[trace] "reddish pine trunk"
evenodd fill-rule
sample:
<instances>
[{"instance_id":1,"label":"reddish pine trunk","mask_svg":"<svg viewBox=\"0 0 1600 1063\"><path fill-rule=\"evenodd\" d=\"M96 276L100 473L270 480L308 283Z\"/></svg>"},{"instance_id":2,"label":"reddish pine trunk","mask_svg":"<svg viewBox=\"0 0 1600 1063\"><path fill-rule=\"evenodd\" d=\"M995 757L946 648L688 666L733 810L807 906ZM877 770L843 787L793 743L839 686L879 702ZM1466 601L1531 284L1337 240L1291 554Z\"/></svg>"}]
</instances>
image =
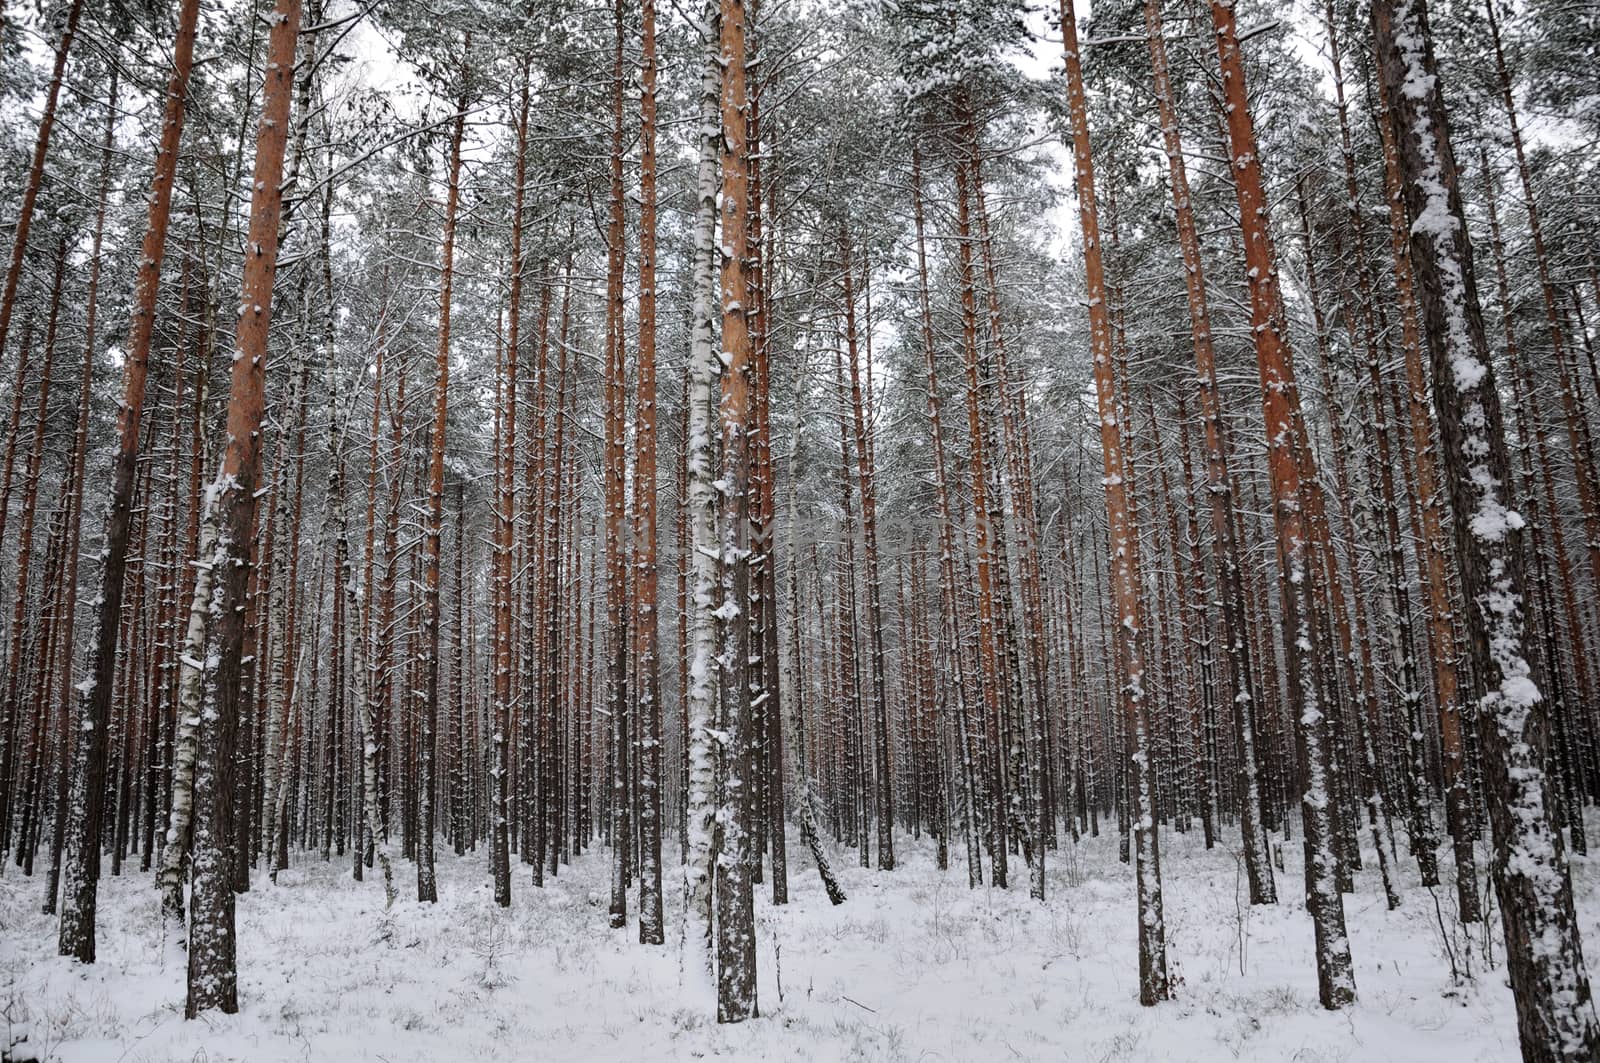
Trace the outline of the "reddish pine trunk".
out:
<instances>
[{"instance_id":1,"label":"reddish pine trunk","mask_svg":"<svg viewBox=\"0 0 1600 1063\"><path fill-rule=\"evenodd\" d=\"M66 890L59 944L61 953L94 962L96 885L109 717L130 525L135 466L139 452L139 433L159 286L198 20L198 0L185 0L180 8L172 72L168 82L165 115L148 202L147 224L140 255L118 417L118 448L106 518L100 588L84 689L79 701L82 718L74 765L74 794L67 846ZM4 322L0 320L0 343L3 347ZM77 2L71 15L75 25ZM9 312L0 307L0 319Z\"/></svg>"},{"instance_id":2,"label":"reddish pine trunk","mask_svg":"<svg viewBox=\"0 0 1600 1063\"><path fill-rule=\"evenodd\" d=\"M634 510L635 624L634 658L641 740L639 769L640 887L639 937L642 944L664 944L665 936L661 880L662 776L662 713L660 691L657 549L656 334L656 28L654 0L642 0L640 271L637 425Z\"/></svg>"},{"instance_id":3,"label":"reddish pine trunk","mask_svg":"<svg viewBox=\"0 0 1600 1063\"><path fill-rule=\"evenodd\" d=\"M300 0L279 0L271 15L262 114L257 137L251 205L227 419L227 441L221 473L208 500L216 509L221 538L214 557L200 560L220 568L212 688L202 723L195 783L196 817L191 906L187 1018L214 1008L229 1014L238 1011L233 892L229 883L229 829L233 800L230 769L241 699L242 659L247 621L246 598L256 514L265 377L282 203L283 163L287 142L300 15Z\"/></svg>"},{"instance_id":4,"label":"reddish pine trunk","mask_svg":"<svg viewBox=\"0 0 1600 1063\"><path fill-rule=\"evenodd\" d=\"M1150 755L1150 723L1145 688L1144 644L1140 613L1140 576L1137 570L1138 528L1131 508L1130 465L1125 456L1106 277L1099 229L1087 103L1078 47L1076 20L1072 0L1061 0L1067 88L1089 307L1091 352L1099 418L1115 618L1116 659L1121 672L1120 710L1133 742L1127 769L1135 802L1133 830L1138 894L1140 1001L1148 1006L1169 998L1157 828Z\"/></svg>"},{"instance_id":5,"label":"reddish pine trunk","mask_svg":"<svg viewBox=\"0 0 1600 1063\"><path fill-rule=\"evenodd\" d=\"M1311 502L1316 482L1304 474L1311 461L1300 442L1303 431L1269 225L1269 210L1246 88L1243 61L1232 0L1211 0L1210 7L1222 72L1227 129L1244 244L1251 309L1251 324L1257 357L1268 446L1268 466L1282 583L1283 620L1288 650L1290 704L1296 725L1304 789L1302 799L1307 897L1315 931L1319 997L1324 1008L1342 1008L1354 999L1354 985L1335 855L1334 780L1330 769L1333 737L1317 674L1319 663L1313 642L1318 602L1316 584L1323 575L1309 518L1317 517Z\"/></svg>"},{"instance_id":6,"label":"reddish pine trunk","mask_svg":"<svg viewBox=\"0 0 1600 1063\"><path fill-rule=\"evenodd\" d=\"M741 1022L756 1015L756 949L751 868L754 859L750 788L753 734L747 670L750 524L748 483L750 450L745 426L751 424L751 346L746 304L749 212L745 11L743 0L720 0L721 63L724 73L721 100L723 132L722 152L721 237L722 349L726 363L720 407L726 489L722 538L723 568L723 691L722 805L718 818L722 835L722 854L715 868L718 1022Z\"/></svg>"}]
</instances>

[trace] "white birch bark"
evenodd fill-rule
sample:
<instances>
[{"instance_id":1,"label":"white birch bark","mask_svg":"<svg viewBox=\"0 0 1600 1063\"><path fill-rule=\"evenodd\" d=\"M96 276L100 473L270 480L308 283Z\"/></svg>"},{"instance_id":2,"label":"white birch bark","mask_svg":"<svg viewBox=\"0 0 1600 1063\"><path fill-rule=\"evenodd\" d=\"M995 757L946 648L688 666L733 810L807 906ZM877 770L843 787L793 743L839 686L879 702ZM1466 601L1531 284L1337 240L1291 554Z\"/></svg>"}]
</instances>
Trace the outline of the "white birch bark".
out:
<instances>
[{"instance_id":1,"label":"white birch bark","mask_svg":"<svg viewBox=\"0 0 1600 1063\"><path fill-rule=\"evenodd\" d=\"M715 229L717 213L721 75L718 45L716 3L710 3L701 31L706 52L701 71L693 267L693 324L690 357L688 464L693 610L690 626L690 672L688 688L688 855L684 865L684 940L687 970L705 976L708 990L712 954L711 889L713 813L714 809L712 732L717 685L715 668L717 564L719 541L717 525L718 500L713 481L712 393L722 373L715 342L717 314Z\"/></svg>"},{"instance_id":2,"label":"white birch bark","mask_svg":"<svg viewBox=\"0 0 1600 1063\"><path fill-rule=\"evenodd\" d=\"M203 694L207 622L214 581L213 563L195 561L196 575L183 645L179 658L180 665L169 813L157 881L161 897L162 938L185 948L183 878L193 814L194 777ZM218 481L214 481L206 490L197 554L201 558L215 557L218 532L214 510Z\"/></svg>"}]
</instances>

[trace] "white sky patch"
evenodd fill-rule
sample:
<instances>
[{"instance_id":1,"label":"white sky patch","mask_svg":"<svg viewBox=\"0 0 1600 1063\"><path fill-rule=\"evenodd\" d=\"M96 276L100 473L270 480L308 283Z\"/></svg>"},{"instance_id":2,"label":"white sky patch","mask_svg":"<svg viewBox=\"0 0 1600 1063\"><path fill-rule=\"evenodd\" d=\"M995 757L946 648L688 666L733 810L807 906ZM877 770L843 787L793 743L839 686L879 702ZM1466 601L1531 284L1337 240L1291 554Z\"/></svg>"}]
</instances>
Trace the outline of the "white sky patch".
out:
<instances>
[{"instance_id":1,"label":"white sky patch","mask_svg":"<svg viewBox=\"0 0 1600 1063\"><path fill-rule=\"evenodd\" d=\"M1039 234L1054 259L1064 259L1077 243L1076 217L1078 208L1071 154L1062 138L1050 138L1036 149L1050 163L1041 173L1042 180L1056 193L1055 204L1039 219L1045 232ZM1060 33L1052 27L1045 7L1028 8L1027 17L1030 32L1029 49L1016 57L1016 65L1028 77L1046 82L1064 92L1065 87L1061 70L1064 61Z\"/></svg>"}]
</instances>

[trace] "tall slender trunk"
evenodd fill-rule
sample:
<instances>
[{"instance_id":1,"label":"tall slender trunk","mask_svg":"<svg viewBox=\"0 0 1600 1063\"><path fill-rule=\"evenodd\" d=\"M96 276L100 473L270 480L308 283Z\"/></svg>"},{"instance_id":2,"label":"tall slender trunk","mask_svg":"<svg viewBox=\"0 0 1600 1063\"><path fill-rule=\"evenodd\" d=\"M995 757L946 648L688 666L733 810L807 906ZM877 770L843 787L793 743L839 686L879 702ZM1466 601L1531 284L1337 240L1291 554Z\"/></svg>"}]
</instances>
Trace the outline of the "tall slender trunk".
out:
<instances>
[{"instance_id":1,"label":"tall slender trunk","mask_svg":"<svg viewBox=\"0 0 1600 1063\"><path fill-rule=\"evenodd\" d=\"M136 277L134 306L124 366L122 397L118 417L118 449L104 527L103 561L86 679L79 689L79 727L74 758L74 793L67 846L65 889L59 945L61 953L90 963L94 961L95 910L108 727L128 545L135 469L139 451L139 434L174 181L177 165L198 21L199 0L183 0L179 12L172 72L168 81L163 123L147 205L147 220ZM0 348L3 344L4 324L0 322ZM80 0L74 0L74 25Z\"/></svg>"},{"instance_id":2,"label":"tall slender trunk","mask_svg":"<svg viewBox=\"0 0 1600 1063\"><path fill-rule=\"evenodd\" d=\"M507 908L512 900L509 844L510 814L509 744L513 698L513 551L516 505L515 481L521 312L524 279L523 242L528 128L530 108L530 60L524 55L517 116L506 347L500 391L501 449L496 455L497 487L494 568L494 644L495 662L491 732L491 777L490 864L496 905Z\"/></svg>"},{"instance_id":3,"label":"tall slender trunk","mask_svg":"<svg viewBox=\"0 0 1600 1063\"><path fill-rule=\"evenodd\" d=\"M1134 831L1138 896L1140 1000L1147 1007L1169 997L1156 813L1150 754L1150 725L1147 702L1137 554L1139 533L1130 504L1129 463L1125 457L1107 287L1099 228L1087 103L1079 53L1075 12L1072 0L1060 0L1076 187L1084 249L1093 371L1099 416L1115 619L1116 659L1121 672L1121 712L1134 739L1128 768L1136 801Z\"/></svg>"},{"instance_id":4,"label":"tall slender trunk","mask_svg":"<svg viewBox=\"0 0 1600 1063\"><path fill-rule=\"evenodd\" d=\"M790 603L790 633L792 657L792 670L788 681L790 714L793 726L795 755L792 762L796 781L797 810L802 841L811 853L826 894L833 905L841 904L846 899L822 847L817 823L810 765L811 759L807 739L805 694L808 687L803 673L802 614L803 607L800 595L799 555L796 542L797 484L794 470L799 448L797 444L790 453L789 502L789 536L791 563L789 568L788 591Z\"/></svg>"},{"instance_id":5,"label":"tall slender trunk","mask_svg":"<svg viewBox=\"0 0 1600 1063\"><path fill-rule=\"evenodd\" d=\"M624 343L624 197L623 174L624 130L624 12L622 0L613 4L614 40L611 100L612 120L607 268L604 403L603 501L605 514L606 610L606 703L611 733L610 805L612 858L610 926L621 929L627 923L627 886L632 877L631 722L628 688L628 662L629 654L625 512L626 500L624 441L626 410L626 363Z\"/></svg>"},{"instance_id":6,"label":"tall slender trunk","mask_svg":"<svg viewBox=\"0 0 1600 1063\"><path fill-rule=\"evenodd\" d=\"M1268 208L1232 0L1211 0L1210 7L1223 77L1224 99L1236 196L1243 230L1253 334L1260 377L1268 450L1268 466L1281 578L1281 597L1288 654L1290 703L1296 726L1301 767L1307 905L1314 923L1320 1001L1326 1009L1342 1008L1354 999L1354 982L1338 881L1331 760L1333 735L1319 682L1317 653L1313 641L1318 601L1315 585L1322 574L1308 517L1315 516L1308 500L1314 485L1305 474L1311 456L1302 452L1300 412L1270 232Z\"/></svg>"},{"instance_id":7,"label":"tall slender trunk","mask_svg":"<svg viewBox=\"0 0 1600 1063\"><path fill-rule=\"evenodd\" d=\"M917 238L919 321L927 377L928 413L934 461L936 513L940 531L940 586L943 626L948 628L952 651L949 656L954 676L953 692L956 735L961 761L960 785L965 813L969 887L976 888L982 881L981 861L972 817L975 806L975 783L971 752L970 712L972 704L971 681L964 666L962 612L955 568L956 548L954 526L956 518L952 510L941 417L941 397L937 374L937 351L930 303L920 154L914 147L912 162L913 211Z\"/></svg>"},{"instance_id":8,"label":"tall slender trunk","mask_svg":"<svg viewBox=\"0 0 1600 1063\"><path fill-rule=\"evenodd\" d=\"M639 770L640 870L640 942L646 944L664 944L661 875L662 785L662 715L660 688L657 552L656 313L656 29L654 0L643 0L642 23L640 218L640 272L637 424L634 484L635 655L641 740Z\"/></svg>"},{"instance_id":9,"label":"tall slender trunk","mask_svg":"<svg viewBox=\"0 0 1600 1063\"><path fill-rule=\"evenodd\" d=\"M1418 668L1409 589L1406 576L1395 474L1398 458L1393 452L1382 371L1379 346L1369 334L1364 351L1372 415L1363 414L1369 467L1368 485L1375 480L1378 488L1378 562L1387 584L1387 594L1379 600L1387 607L1391 660L1398 666L1399 694L1403 713L1405 766L1404 771L1405 793L1410 813L1410 847L1418 862L1421 884L1430 888L1439 882L1432 794L1424 760L1421 677ZM1364 241L1358 241L1358 253L1365 262Z\"/></svg>"},{"instance_id":10,"label":"tall slender trunk","mask_svg":"<svg viewBox=\"0 0 1600 1063\"><path fill-rule=\"evenodd\" d=\"M437 902L437 887L434 863L434 765L440 694L439 632L444 477L450 370L451 321L455 242L460 195L461 152L468 101L460 99L453 125L447 169L447 192L443 222L438 340L435 364L434 404L424 548L423 629L422 667L426 686L422 710L417 786L420 820L417 831L417 890L419 902ZM467 77L465 55L471 43L470 33L463 41L462 81Z\"/></svg>"},{"instance_id":11,"label":"tall slender trunk","mask_svg":"<svg viewBox=\"0 0 1600 1063\"><path fill-rule=\"evenodd\" d=\"M1018 830L1024 833L1030 867L1030 896L1043 900L1045 885L1044 849L1053 842L1053 820L1047 804L1048 748L1046 733L1047 672L1044 645L1043 581L1039 563L1038 524L1024 386L1012 380L1003 325L1000 286L982 173L982 153L975 122L968 122L964 131L971 168L971 181L986 291L986 305L1000 424L1003 431L1005 461L995 465L996 479L1003 468L1008 491L1002 495L998 485L992 502L1003 517L993 523L999 539L1004 530L1003 514L1008 507L1012 516L1022 612L1022 639L1016 639L1009 592L999 595L1007 621L1007 657L1017 714L1013 734L1025 733L1025 739L1012 741L1012 755L1022 777L1010 803L1014 812L1020 812ZM1005 562L1003 549L996 554L997 563ZM1019 640L1027 660L1019 661Z\"/></svg>"},{"instance_id":12,"label":"tall slender trunk","mask_svg":"<svg viewBox=\"0 0 1600 1063\"><path fill-rule=\"evenodd\" d=\"M1426 613L1433 646L1432 667L1444 773L1447 827L1452 839L1459 918L1465 923L1479 922L1481 915L1473 841L1476 828L1466 769L1462 695L1456 660L1453 607L1457 592L1450 579L1443 520L1444 498L1435 464L1432 426L1409 247L1409 227L1401 186L1392 115L1380 115L1385 165L1385 196L1388 206L1398 308L1401 317L1407 417L1416 472Z\"/></svg>"},{"instance_id":13,"label":"tall slender trunk","mask_svg":"<svg viewBox=\"0 0 1600 1063\"><path fill-rule=\"evenodd\" d=\"M246 596L255 526L266 364L282 205L283 163L287 142L300 18L300 0L278 0L271 16L262 109L251 188L252 194L227 422L227 444L221 469L213 487L213 504L218 510L219 539L209 563L223 568L216 592L216 665L210 671L195 777L195 797L198 807L195 830L186 1018L214 1008L230 1014L238 1011L233 892L230 888L227 833L232 814L231 762L241 699L242 654L247 621Z\"/></svg>"},{"instance_id":14,"label":"tall slender trunk","mask_svg":"<svg viewBox=\"0 0 1600 1063\"><path fill-rule=\"evenodd\" d=\"M39 647L28 645L29 607L33 577L35 528L38 509L38 493L60 320L67 247L65 239L58 242L51 286L42 365L39 372L33 428L24 466L22 509L18 545L13 561L12 614L6 639L11 655L0 699L0 735L5 739L0 755L0 868L9 845L12 819L11 799L15 791L14 774L18 761L18 748L28 731L23 727L21 707L22 684ZM38 701L29 694L30 706Z\"/></svg>"},{"instance_id":15,"label":"tall slender trunk","mask_svg":"<svg viewBox=\"0 0 1600 1063\"><path fill-rule=\"evenodd\" d=\"M872 696L874 773L876 782L878 869L891 871L895 866L893 846L893 791L890 762L884 649L874 475L868 432L867 401L863 396L855 307L850 240L847 232L841 232L841 256L846 344L858 479L861 500L865 582Z\"/></svg>"},{"instance_id":16,"label":"tall slender trunk","mask_svg":"<svg viewBox=\"0 0 1600 1063\"><path fill-rule=\"evenodd\" d=\"M722 795L718 818L723 843L716 870L718 982L718 1022L741 1022L756 1015L756 949L751 868L754 859L750 784L752 777L752 712L747 674L750 522L748 494L751 348L747 316L748 170L745 3L741 0L720 0L720 60L724 73L721 96L722 126L721 258L723 390L720 406L724 468L724 522L722 530L723 601L720 612L723 641L722 680Z\"/></svg>"},{"instance_id":17,"label":"tall slender trunk","mask_svg":"<svg viewBox=\"0 0 1600 1063\"><path fill-rule=\"evenodd\" d=\"M956 163L958 253L960 265L962 312L962 346L964 358L972 504L977 578L979 687L982 692L982 727L986 749L985 780L992 883L1003 888L1007 885L1007 812L999 781L998 760L1001 754L997 722L1002 712L1003 691L996 631L997 611L993 571L993 532L987 498L986 447L981 407L974 254L970 207L971 175L968 161L961 157Z\"/></svg>"},{"instance_id":18,"label":"tall slender trunk","mask_svg":"<svg viewBox=\"0 0 1600 1063\"><path fill-rule=\"evenodd\" d=\"M178 656L179 669L176 686L167 821L157 878L164 941L183 947L184 909L183 884L191 846L194 770L197 751L207 634L206 621L211 602L214 573L210 559L214 553L217 535L212 492L207 488L196 514L198 521L191 565L195 573L185 624L184 638ZM197 376L195 404L197 412L206 405L208 375L203 364Z\"/></svg>"},{"instance_id":19,"label":"tall slender trunk","mask_svg":"<svg viewBox=\"0 0 1600 1063\"><path fill-rule=\"evenodd\" d=\"M563 511L560 484L565 458L566 397L569 377L569 338L571 323L572 261L568 258L557 336L558 351L553 400L542 400L535 422L535 434L543 438L546 419L555 421L549 451L541 471L545 483L540 496L554 501L546 502L544 557L543 708L545 731L554 731L563 717L561 713L563 645L561 634L562 598L560 581L561 525ZM578 814L575 835L580 842L587 842L588 795L583 787L574 787L574 800ZM548 373L548 349L542 324L538 376L541 386ZM559 789L564 781L553 768L547 775L547 789ZM541 323L548 317L549 291L541 299ZM571 755L575 769L585 764L579 749ZM548 407L554 412L548 419L544 412ZM584 742L584 732L579 733L578 742Z\"/></svg>"},{"instance_id":20,"label":"tall slender trunk","mask_svg":"<svg viewBox=\"0 0 1600 1063\"><path fill-rule=\"evenodd\" d=\"M1362 770L1352 769L1351 774L1363 793L1369 825L1388 907L1393 910L1400 902L1383 839L1391 837L1373 736L1379 724L1378 705L1370 680L1370 648L1360 599L1356 603L1356 621L1360 637L1364 684L1358 684L1355 674L1355 654L1351 627L1342 600L1335 619L1339 635L1344 677L1357 702L1352 713L1362 760ZM1351 495L1345 457L1346 445L1339 412L1334 405L1334 379L1319 286L1314 246L1302 187L1298 196L1306 263L1308 291L1334 458L1336 482L1342 500ZM1348 502L1341 509L1345 534L1354 561L1357 538Z\"/></svg>"},{"instance_id":21,"label":"tall slender trunk","mask_svg":"<svg viewBox=\"0 0 1600 1063\"><path fill-rule=\"evenodd\" d=\"M712 881L714 796L713 788L716 687L715 664L717 573L719 553L717 488L715 482L711 395L721 370L717 351L716 236L718 188L718 150L721 134L720 102L722 78L719 2L707 0L705 24L700 27L706 52L701 61L692 274L693 305L689 373L687 459L693 614L690 630L687 722L687 858L684 865L684 943L687 968L698 976L709 974L713 960Z\"/></svg>"},{"instance_id":22,"label":"tall slender trunk","mask_svg":"<svg viewBox=\"0 0 1600 1063\"><path fill-rule=\"evenodd\" d=\"M1234 536L1232 481L1221 436L1221 406L1201 250L1186 171L1176 109L1172 96L1158 0L1145 0L1144 17L1184 268L1191 339L1194 348L1212 535L1213 562L1221 596L1222 625L1239 758L1238 776L1240 823L1251 904L1276 903L1276 893L1262 817L1258 754L1255 747L1257 701L1247 632L1247 612L1240 570L1239 546Z\"/></svg>"},{"instance_id":23,"label":"tall slender trunk","mask_svg":"<svg viewBox=\"0 0 1600 1063\"><path fill-rule=\"evenodd\" d=\"M51 862L46 891L45 914L55 914L65 841L71 778L74 760L70 725L72 674L75 657L75 629L80 548L91 396L96 353L98 296L103 240L117 115L118 77L114 70L108 98L106 130L102 145L102 164L86 304L85 341L69 477L72 488L65 549L64 602L59 635L63 665L60 671L61 688L69 703L58 706L57 785ZM176 440L179 409L175 403L173 454L177 453ZM181 404L181 349L177 401ZM48 704L55 699L48 695L42 700ZM22 397L19 387L15 398Z\"/></svg>"},{"instance_id":24,"label":"tall slender trunk","mask_svg":"<svg viewBox=\"0 0 1600 1063\"><path fill-rule=\"evenodd\" d=\"M1412 217L1411 251L1435 383L1434 398L1451 497L1460 574L1471 607L1466 611L1473 663L1486 691L1478 708L1488 724L1480 734L1494 848L1493 879L1500 903L1523 1057L1528 1063L1600 1057L1600 1029L1592 1004L1562 840L1549 819L1550 796L1545 767L1547 721L1539 689L1532 681L1523 628L1524 575L1520 533L1525 521L1511 506L1511 472L1500 402L1482 323L1457 170L1425 6L1420 0L1377 0L1371 9L1381 88L1397 124L1404 195Z\"/></svg>"},{"instance_id":25,"label":"tall slender trunk","mask_svg":"<svg viewBox=\"0 0 1600 1063\"><path fill-rule=\"evenodd\" d=\"M355 633L350 642L351 656L350 674L357 682L351 697L358 710L355 737L360 753L359 795L359 821L354 833L353 858L354 878L360 882L364 858L372 852L382 874L386 909L392 906L398 896L388 849L379 793L379 746L376 736L376 713L377 697L373 687L382 674L371 664L376 642L369 636L373 598L370 585L373 527L372 501L375 497L376 471L375 466L369 488L368 540L366 588L364 594L349 573L335 592L345 596L350 629ZM374 404L381 394L381 365L384 340L380 335L380 372L375 383ZM368 454L376 459L375 430ZM342 512L334 518L339 525L345 521Z\"/></svg>"},{"instance_id":26,"label":"tall slender trunk","mask_svg":"<svg viewBox=\"0 0 1600 1063\"><path fill-rule=\"evenodd\" d=\"M1494 177L1485 152L1481 156L1499 304L1505 333L1505 357L1511 368L1510 377L1522 460L1524 489L1527 493L1525 518L1531 533L1534 593L1533 598L1544 646L1543 675L1548 690L1541 690L1551 708L1547 711L1558 736L1568 704L1585 702L1590 679L1586 639L1574 587L1572 565L1554 487L1556 465L1543 427L1533 422L1529 406L1537 400L1531 365L1521 354L1517 339L1499 221ZM1575 849L1583 837L1582 816L1567 818ZM1559 777L1553 785L1565 800L1570 790ZM1545 534L1549 530L1548 551L1554 562L1555 578L1551 578ZM1570 691L1563 669L1570 666L1574 672ZM1559 636L1561 620L1568 630L1565 645ZM1558 595L1562 611L1560 620L1555 616Z\"/></svg>"}]
</instances>

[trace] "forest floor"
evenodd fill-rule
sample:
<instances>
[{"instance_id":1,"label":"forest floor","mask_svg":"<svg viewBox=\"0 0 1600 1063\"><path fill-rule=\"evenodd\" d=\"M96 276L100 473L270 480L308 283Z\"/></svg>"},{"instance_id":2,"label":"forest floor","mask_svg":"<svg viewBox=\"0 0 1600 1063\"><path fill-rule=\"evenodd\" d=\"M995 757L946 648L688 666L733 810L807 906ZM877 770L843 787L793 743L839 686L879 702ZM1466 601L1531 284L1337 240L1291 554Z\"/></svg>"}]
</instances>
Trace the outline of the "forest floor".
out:
<instances>
[{"instance_id":1,"label":"forest floor","mask_svg":"<svg viewBox=\"0 0 1600 1063\"><path fill-rule=\"evenodd\" d=\"M1468 948L1458 932L1449 947L1476 977L1453 982L1441 923L1451 920L1453 890L1424 891L1407 861L1402 908L1386 912L1375 868L1368 866L1346 903L1359 997L1347 1012L1327 1013L1317 1006L1309 921L1301 897L1298 841L1285 845L1279 906L1249 909L1233 852L1200 848L1198 834L1163 836L1163 862L1173 1002L1139 1007L1132 870L1118 862L1114 833L1051 853L1047 905L1033 903L1022 888L968 890L964 866L938 872L929 843L900 840L901 869L886 874L854 867L854 852L833 853L849 900L830 908L807 855L791 856L791 904L776 909L758 900L760 1020L719 1028L680 978L676 889L669 889L668 947L640 947L633 923L625 934L607 929L608 854L594 849L541 891L518 864L511 911L494 908L484 852L439 858L439 904L417 906L411 864L396 863L402 899L385 915L379 884L351 882L345 861L304 860L273 885L261 875L238 903L241 1013L185 1022L183 962L159 942L157 897L148 874L126 874L103 882L98 963L89 968L55 956L56 921L39 912L41 882L7 867L0 889L0 1036L15 1044L14 1058L59 1061L437 1061L734 1059L963 1061L1042 1060L1500 1061L1517 1057L1513 1004L1501 965L1484 970L1481 927ZM1600 947L1600 887L1594 867L1581 858L1573 862L1581 928L1593 951Z\"/></svg>"}]
</instances>

